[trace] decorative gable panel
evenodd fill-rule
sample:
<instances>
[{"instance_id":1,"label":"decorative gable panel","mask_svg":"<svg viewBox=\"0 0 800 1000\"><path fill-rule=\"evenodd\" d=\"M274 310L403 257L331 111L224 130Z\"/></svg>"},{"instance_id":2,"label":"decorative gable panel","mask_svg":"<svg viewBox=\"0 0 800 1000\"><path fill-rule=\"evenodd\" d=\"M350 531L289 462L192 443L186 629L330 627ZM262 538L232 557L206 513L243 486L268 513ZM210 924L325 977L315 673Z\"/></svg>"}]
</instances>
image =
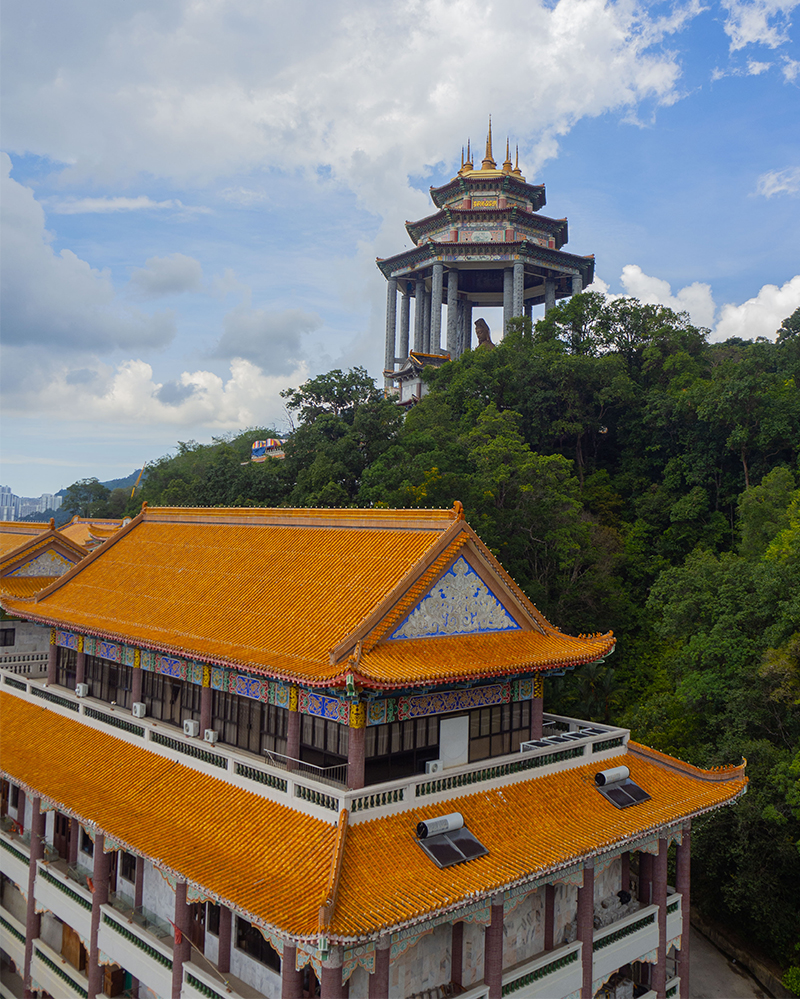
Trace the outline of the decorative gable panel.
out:
<instances>
[{"instance_id":1,"label":"decorative gable panel","mask_svg":"<svg viewBox=\"0 0 800 1000\"><path fill-rule=\"evenodd\" d=\"M459 556L453 565L440 579L390 636L391 640L518 630L520 626L463 556Z\"/></svg>"},{"instance_id":2,"label":"decorative gable panel","mask_svg":"<svg viewBox=\"0 0 800 1000\"><path fill-rule=\"evenodd\" d=\"M74 566L75 560L70 560L53 550L47 550L18 568L8 575L16 577L60 576Z\"/></svg>"}]
</instances>

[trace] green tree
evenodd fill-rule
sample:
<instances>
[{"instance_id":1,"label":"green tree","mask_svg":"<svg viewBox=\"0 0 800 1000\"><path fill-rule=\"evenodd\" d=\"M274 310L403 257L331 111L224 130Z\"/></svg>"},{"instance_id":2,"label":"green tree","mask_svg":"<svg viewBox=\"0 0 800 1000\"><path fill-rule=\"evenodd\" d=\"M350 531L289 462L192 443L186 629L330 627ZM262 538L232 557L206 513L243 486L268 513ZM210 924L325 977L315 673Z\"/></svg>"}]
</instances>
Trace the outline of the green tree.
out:
<instances>
[{"instance_id":1,"label":"green tree","mask_svg":"<svg viewBox=\"0 0 800 1000\"><path fill-rule=\"evenodd\" d=\"M77 481L67 488L62 505L62 509L73 514L77 514L84 518L108 516L108 503L111 493L107 488L100 483L95 476Z\"/></svg>"}]
</instances>

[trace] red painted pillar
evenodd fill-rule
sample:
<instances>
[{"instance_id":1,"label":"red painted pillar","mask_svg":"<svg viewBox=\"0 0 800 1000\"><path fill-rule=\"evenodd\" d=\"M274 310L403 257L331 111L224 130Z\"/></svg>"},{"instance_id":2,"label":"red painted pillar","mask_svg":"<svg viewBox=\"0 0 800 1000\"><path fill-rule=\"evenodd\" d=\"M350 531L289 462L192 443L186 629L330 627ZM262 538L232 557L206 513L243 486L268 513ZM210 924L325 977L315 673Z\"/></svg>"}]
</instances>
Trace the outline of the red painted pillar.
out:
<instances>
[{"instance_id":1,"label":"red painted pillar","mask_svg":"<svg viewBox=\"0 0 800 1000\"><path fill-rule=\"evenodd\" d=\"M653 903L658 906L658 917L659 939L657 953L657 960L653 968L652 987L660 998L666 997L666 916L668 841L662 837L659 841L659 852L654 860L653 871Z\"/></svg>"},{"instance_id":2,"label":"red painted pillar","mask_svg":"<svg viewBox=\"0 0 800 1000\"><path fill-rule=\"evenodd\" d=\"M376 946L374 970L369 976L369 999L374 1000L380 1000L389 996L389 978L391 947L391 939L389 935L385 935L379 939Z\"/></svg>"},{"instance_id":3,"label":"red painted pillar","mask_svg":"<svg viewBox=\"0 0 800 1000\"><path fill-rule=\"evenodd\" d=\"M213 694L211 686L203 686L201 690L200 719L200 735L204 738L206 729L212 729L212 710Z\"/></svg>"},{"instance_id":4,"label":"red painted pillar","mask_svg":"<svg viewBox=\"0 0 800 1000\"><path fill-rule=\"evenodd\" d=\"M577 919L577 937L582 943L582 969L583 975L581 996L585 998L592 998L593 965L594 869L593 864L584 867L584 878L583 885L578 892Z\"/></svg>"},{"instance_id":5,"label":"red painted pillar","mask_svg":"<svg viewBox=\"0 0 800 1000\"><path fill-rule=\"evenodd\" d=\"M531 702L531 725L530 738L536 740L542 739L543 730L543 698L539 697L534 697Z\"/></svg>"},{"instance_id":6,"label":"red painted pillar","mask_svg":"<svg viewBox=\"0 0 800 1000\"><path fill-rule=\"evenodd\" d=\"M681 947L678 953L678 970L680 977L680 998L687 998L691 996L689 989L690 983L690 884L691 878L690 867L691 833L690 827L688 826L683 830L682 843L677 846L676 861L676 892L681 894L682 929L681 940Z\"/></svg>"},{"instance_id":7,"label":"red painted pillar","mask_svg":"<svg viewBox=\"0 0 800 1000\"><path fill-rule=\"evenodd\" d=\"M20 787L18 790L17 807L17 823L20 833L24 832L25 827L26 795L24 789ZM38 799L34 799L34 802L39 801Z\"/></svg>"},{"instance_id":8,"label":"red painted pillar","mask_svg":"<svg viewBox=\"0 0 800 1000\"><path fill-rule=\"evenodd\" d=\"M296 970L296 946L284 944L281 966L281 975L282 979L281 990L281 997L287 1000L294 1000L303 996L302 983L302 971Z\"/></svg>"},{"instance_id":9,"label":"red painted pillar","mask_svg":"<svg viewBox=\"0 0 800 1000\"><path fill-rule=\"evenodd\" d=\"M219 935L218 940L218 959L217 966L219 971L226 973L230 971L230 962L232 938L232 911L220 903ZM286 950L284 950L284 963L286 960ZM292 956L292 964L294 964L294 959Z\"/></svg>"},{"instance_id":10,"label":"red painted pillar","mask_svg":"<svg viewBox=\"0 0 800 1000\"><path fill-rule=\"evenodd\" d=\"M77 651L76 662L76 685L85 682L86 654L83 650Z\"/></svg>"},{"instance_id":11,"label":"red painted pillar","mask_svg":"<svg viewBox=\"0 0 800 1000\"><path fill-rule=\"evenodd\" d=\"M77 864L81 828L78 820L73 818L70 822L68 857L68 864L73 865Z\"/></svg>"},{"instance_id":12,"label":"red painted pillar","mask_svg":"<svg viewBox=\"0 0 800 1000\"><path fill-rule=\"evenodd\" d=\"M189 907L186 900L187 892L186 882L177 882L176 887L174 924L175 942L173 948L172 986L171 997L180 999L182 987L184 963L189 960L191 954ZM180 943L177 937L181 938Z\"/></svg>"},{"instance_id":13,"label":"red painted pillar","mask_svg":"<svg viewBox=\"0 0 800 1000\"><path fill-rule=\"evenodd\" d=\"M132 703L142 702L143 676L143 670L139 667L134 667L132 673L132 692L131 699Z\"/></svg>"},{"instance_id":14,"label":"red painted pillar","mask_svg":"<svg viewBox=\"0 0 800 1000\"><path fill-rule=\"evenodd\" d=\"M463 921L459 921L452 924L451 955L451 983L460 987L461 985L463 965L463 937L464 925Z\"/></svg>"},{"instance_id":15,"label":"red painted pillar","mask_svg":"<svg viewBox=\"0 0 800 1000\"><path fill-rule=\"evenodd\" d=\"M502 994L503 950L503 928L504 916L503 895L494 897L491 909L491 923L485 928L484 949L484 981L488 988L489 998L500 998Z\"/></svg>"},{"instance_id":16,"label":"red painted pillar","mask_svg":"<svg viewBox=\"0 0 800 1000\"><path fill-rule=\"evenodd\" d=\"M134 908L142 907L143 899L144 865L144 858L137 855L136 860L134 890ZM131 995L138 998L139 992L139 979L132 975L131 980Z\"/></svg>"},{"instance_id":17,"label":"red painted pillar","mask_svg":"<svg viewBox=\"0 0 800 1000\"><path fill-rule=\"evenodd\" d=\"M349 990L349 985L342 982L342 969L343 959L341 947L332 947L327 958L322 962L320 992L322 1000L339 1000L348 996Z\"/></svg>"},{"instance_id":18,"label":"red painted pillar","mask_svg":"<svg viewBox=\"0 0 800 1000\"><path fill-rule=\"evenodd\" d=\"M47 684L51 685L56 683L57 673L57 662L58 648L51 638L51 643L48 652L47 679Z\"/></svg>"},{"instance_id":19,"label":"red painted pillar","mask_svg":"<svg viewBox=\"0 0 800 1000\"><path fill-rule=\"evenodd\" d=\"M365 729L363 725L358 727L351 726L349 730L347 783L349 789L359 789L364 787L365 779Z\"/></svg>"},{"instance_id":20,"label":"red painted pillar","mask_svg":"<svg viewBox=\"0 0 800 1000\"><path fill-rule=\"evenodd\" d=\"M35 883L37 868L37 861L43 857L46 816L40 812L41 798L35 795L32 800L32 812L26 919L26 934L23 976L24 995L27 999L34 995L31 989L31 964L34 940L40 936L40 915L36 913L35 902ZM21 789L20 800L24 811L24 799Z\"/></svg>"},{"instance_id":21,"label":"red painted pillar","mask_svg":"<svg viewBox=\"0 0 800 1000\"><path fill-rule=\"evenodd\" d=\"M104 835L97 833L94 838L93 861L93 882L90 945L87 965L88 989L88 996L93 999L103 992L103 970L99 963L98 935L101 917L100 907L108 902L110 857L104 850Z\"/></svg>"},{"instance_id":22,"label":"red painted pillar","mask_svg":"<svg viewBox=\"0 0 800 1000\"><path fill-rule=\"evenodd\" d=\"M554 945L555 923L555 886L549 883L545 888L545 913L544 936L544 948L548 951L553 949Z\"/></svg>"},{"instance_id":23,"label":"red painted pillar","mask_svg":"<svg viewBox=\"0 0 800 1000\"><path fill-rule=\"evenodd\" d=\"M299 760L300 756L301 713L295 709L290 708L288 712L287 727L287 735L286 756L290 758L289 766L292 767L292 760Z\"/></svg>"},{"instance_id":24,"label":"red painted pillar","mask_svg":"<svg viewBox=\"0 0 800 1000\"><path fill-rule=\"evenodd\" d=\"M630 892L630 851L626 851L621 854L621 890Z\"/></svg>"},{"instance_id":25,"label":"red painted pillar","mask_svg":"<svg viewBox=\"0 0 800 1000\"><path fill-rule=\"evenodd\" d=\"M639 851L639 900L644 906L649 905L652 901L653 855Z\"/></svg>"}]
</instances>

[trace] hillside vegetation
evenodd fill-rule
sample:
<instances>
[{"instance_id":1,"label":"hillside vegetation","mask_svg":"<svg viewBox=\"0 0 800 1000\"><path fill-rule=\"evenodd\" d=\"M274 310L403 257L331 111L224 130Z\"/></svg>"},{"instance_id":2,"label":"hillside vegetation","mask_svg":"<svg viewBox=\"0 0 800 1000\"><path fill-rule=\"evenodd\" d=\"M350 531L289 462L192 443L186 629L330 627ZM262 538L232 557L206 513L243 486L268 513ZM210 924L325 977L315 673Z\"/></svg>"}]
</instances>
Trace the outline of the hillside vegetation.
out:
<instances>
[{"instance_id":1,"label":"hillside vegetation","mask_svg":"<svg viewBox=\"0 0 800 1000\"><path fill-rule=\"evenodd\" d=\"M668 309L584 293L561 305L534 326L520 320L495 350L479 349L429 374L430 394L405 417L361 369L331 372L283 394L298 423L286 446L286 459L247 464L251 441L275 433L262 427L205 446L190 442L150 467L135 504L212 505L446 507L461 499L468 520L538 607L566 632L614 629L620 639L613 659L547 683L547 708L631 727L634 738L704 767L748 759L749 791L739 804L695 823L694 898L706 912L738 928L785 965L800 964L800 526L799 450L800 441L800 309L783 323L776 342L731 340L711 345L704 331Z\"/></svg>"}]
</instances>

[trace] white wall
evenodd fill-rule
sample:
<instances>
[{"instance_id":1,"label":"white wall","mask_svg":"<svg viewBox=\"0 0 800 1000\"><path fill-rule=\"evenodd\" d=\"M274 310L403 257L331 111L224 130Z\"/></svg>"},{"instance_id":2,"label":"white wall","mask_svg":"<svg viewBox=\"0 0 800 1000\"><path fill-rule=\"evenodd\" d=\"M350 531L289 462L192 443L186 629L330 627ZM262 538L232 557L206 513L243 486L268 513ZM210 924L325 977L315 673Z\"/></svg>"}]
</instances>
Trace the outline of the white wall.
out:
<instances>
[{"instance_id":1,"label":"white wall","mask_svg":"<svg viewBox=\"0 0 800 1000\"><path fill-rule=\"evenodd\" d=\"M567 937L574 941L576 929L578 886L567 885L560 883L555 886L555 919L554 948L567 943Z\"/></svg>"},{"instance_id":2,"label":"white wall","mask_svg":"<svg viewBox=\"0 0 800 1000\"><path fill-rule=\"evenodd\" d=\"M354 971L348 981L349 985L349 994L350 1000L356 1000L356 998L367 998L369 994L369 972L359 965Z\"/></svg>"},{"instance_id":3,"label":"white wall","mask_svg":"<svg viewBox=\"0 0 800 1000\"><path fill-rule=\"evenodd\" d=\"M231 973L252 987L264 998L281 998L281 975L233 946L231 950L231 956L230 969ZM232 931L235 940L235 916Z\"/></svg>"},{"instance_id":4,"label":"white wall","mask_svg":"<svg viewBox=\"0 0 800 1000\"><path fill-rule=\"evenodd\" d=\"M463 951L462 985L466 987L483 980L484 974L484 942L485 930L483 925L469 922L464 923L462 952Z\"/></svg>"},{"instance_id":5,"label":"white wall","mask_svg":"<svg viewBox=\"0 0 800 1000\"><path fill-rule=\"evenodd\" d=\"M49 911L44 911L41 915L40 934L40 938L55 951L60 954L62 949L63 935L63 931L62 922Z\"/></svg>"},{"instance_id":6,"label":"white wall","mask_svg":"<svg viewBox=\"0 0 800 1000\"><path fill-rule=\"evenodd\" d=\"M450 924L442 924L427 934L390 965L389 996L403 998L431 990L450 982L452 931Z\"/></svg>"},{"instance_id":7,"label":"white wall","mask_svg":"<svg viewBox=\"0 0 800 1000\"><path fill-rule=\"evenodd\" d=\"M527 960L544 949L545 888L541 887L528 895L504 920L503 964L505 968Z\"/></svg>"},{"instance_id":8,"label":"white wall","mask_svg":"<svg viewBox=\"0 0 800 1000\"><path fill-rule=\"evenodd\" d=\"M594 905L597 906L604 899L609 896L614 895L621 889L622 867L621 858L617 858L601 873L595 877L594 890Z\"/></svg>"}]
</instances>

